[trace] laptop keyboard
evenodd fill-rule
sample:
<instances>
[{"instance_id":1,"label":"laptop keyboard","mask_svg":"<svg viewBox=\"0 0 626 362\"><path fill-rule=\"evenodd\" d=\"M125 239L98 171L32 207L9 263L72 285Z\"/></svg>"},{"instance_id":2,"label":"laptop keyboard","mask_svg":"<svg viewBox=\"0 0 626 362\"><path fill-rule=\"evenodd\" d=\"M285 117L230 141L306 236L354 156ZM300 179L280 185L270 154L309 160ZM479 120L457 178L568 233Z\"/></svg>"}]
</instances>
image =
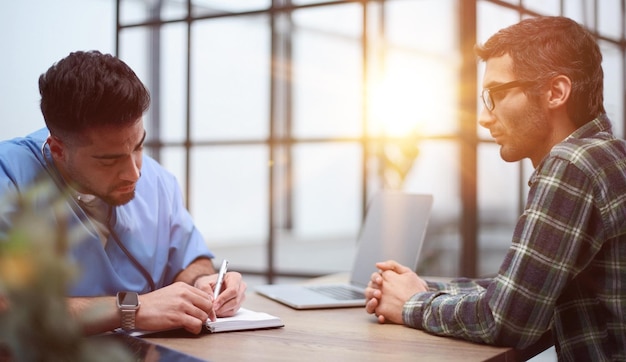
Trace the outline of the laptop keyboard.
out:
<instances>
[{"instance_id":1,"label":"laptop keyboard","mask_svg":"<svg viewBox=\"0 0 626 362\"><path fill-rule=\"evenodd\" d=\"M308 286L309 289L319 293L337 300L343 300L364 299L365 297L363 292L357 291L352 289L337 285L328 286Z\"/></svg>"}]
</instances>

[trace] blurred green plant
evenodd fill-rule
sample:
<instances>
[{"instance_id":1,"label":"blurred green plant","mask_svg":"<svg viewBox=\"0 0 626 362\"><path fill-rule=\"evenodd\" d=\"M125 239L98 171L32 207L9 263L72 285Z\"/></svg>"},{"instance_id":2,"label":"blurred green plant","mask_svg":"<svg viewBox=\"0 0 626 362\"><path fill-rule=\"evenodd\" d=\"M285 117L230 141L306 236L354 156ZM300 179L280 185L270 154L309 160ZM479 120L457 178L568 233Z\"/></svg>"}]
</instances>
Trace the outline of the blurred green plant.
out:
<instances>
[{"instance_id":1,"label":"blurred green plant","mask_svg":"<svg viewBox=\"0 0 626 362\"><path fill-rule=\"evenodd\" d=\"M68 229L67 216L67 204L54 185L42 181L20 195L5 196L0 203L0 215L7 216L6 211L10 210L12 226L10 230L0 232L0 361L133 361L133 356L124 346L108 340L84 337L79 322L71 316L66 304L66 293L69 282L77 275L77 269L68 263L66 253L71 243L80 239L77 231Z\"/></svg>"},{"instance_id":2,"label":"blurred green plant","mask_svg":"<svg viewBox=\"0 0 626 362\"><path fill-rule=\"evenodd\" d=\"M384 140L379 144L377 151L378 158L380 163L378 169L383 188L391 190L401 190L419 154L419 149L418 145L419 135L416 129L404 137Z\"/></svg>"},{"instance_id":3,"label":"blurred green plant","mask_svg":"<svg viewBox=\"0 0 626 362\"><path fill-rule=\"evenodd\" d=\"M376 154L379 162L378 173L384 189L389 190L403 190L407 178L411 172L419 155L419 144L420 136L418 128L414 128L411 132L402 137L384 139L377 144ZM445 261L441 261L442 251L438 248L432 246L427 238L422 248L419 265L416 271L420 274L429 274L431 269L438 264Z\"/></svg>"}]
</instances>

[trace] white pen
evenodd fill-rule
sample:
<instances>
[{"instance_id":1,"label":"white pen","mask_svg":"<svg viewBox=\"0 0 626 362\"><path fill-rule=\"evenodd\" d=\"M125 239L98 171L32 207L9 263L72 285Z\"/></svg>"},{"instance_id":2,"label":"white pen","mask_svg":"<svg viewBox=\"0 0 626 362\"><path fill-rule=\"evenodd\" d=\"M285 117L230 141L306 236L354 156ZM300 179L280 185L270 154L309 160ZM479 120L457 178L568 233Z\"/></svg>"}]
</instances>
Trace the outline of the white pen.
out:
<instances>
[{"instance_id":1,"label":"white pen","mask_svg":"<svg viewBox=\"0 0 626 362\"><path fill-rule=\"evenodd\" d=\"M227 272L228 260L224 259L223 259L218 275L218 276L214 290L214 301L218 297L221 291L222 285L226 272Z\"/></svg>"}]
</instances>

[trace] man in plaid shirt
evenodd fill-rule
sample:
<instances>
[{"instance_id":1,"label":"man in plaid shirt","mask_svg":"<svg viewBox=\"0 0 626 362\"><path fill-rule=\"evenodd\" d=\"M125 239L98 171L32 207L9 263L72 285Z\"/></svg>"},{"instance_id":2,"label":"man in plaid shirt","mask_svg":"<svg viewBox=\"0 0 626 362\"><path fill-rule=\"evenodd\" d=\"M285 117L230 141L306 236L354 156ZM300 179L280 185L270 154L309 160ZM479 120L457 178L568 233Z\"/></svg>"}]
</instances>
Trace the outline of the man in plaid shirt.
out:
<instances>
[{"instance_id":1,"label":"man in plaid shirt","mask_svg":"<svg viewBox=\"0 0 626 362\"><path fill-rule=\"evenodd\" d=\"M479 118L480 125L488 129L500 148L501 158L510 163L529 157L535 169L529 180L530 188L525 209L516 226L508 253L495 278L480 280L459 279L446 284L426 282L408 268L393 261L377 263L380 273L374 273L366 293L368 313L376 314L379 322L401 323L439 335L456 337L482 343L523 348L537 342L542 335L551 329L559 360L601 361L626 360L626 142L615 138L603 106L603 75L600 50L592 35L576 22L562 17L540 17L525 20L498 32L483 45L475 47L478 57L486 62L482 96L484 107Z\"/></svg>"}]
</instances>

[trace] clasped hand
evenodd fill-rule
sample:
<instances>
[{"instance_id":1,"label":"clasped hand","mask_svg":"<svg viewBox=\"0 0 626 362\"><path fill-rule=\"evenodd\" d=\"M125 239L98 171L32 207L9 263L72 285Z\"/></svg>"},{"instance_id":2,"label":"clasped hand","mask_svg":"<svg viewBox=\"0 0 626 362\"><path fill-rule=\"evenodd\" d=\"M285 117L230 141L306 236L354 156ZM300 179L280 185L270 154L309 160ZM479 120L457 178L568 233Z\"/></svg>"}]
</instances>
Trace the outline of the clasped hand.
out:
<instances>
[{"instance_id":1,"label":"clasped hand","mask_svg":"<svg viewBox=\"0 0 626 362\"><path fill-rule=\"evenodd\" d=\"M419 277L413 270L392 260L376 263L376 267L380 270L371 275L371 279L365 291L366 301L366 309L367 313L376 315L379 323L389 322L399 324L403 324L402 313L405 302L411 298L414 294L428 290L426 282Z\"/></svg>"},{"instance_id":2,"label":"clasped hand","mask_svg":"<svg viewBox=\"0 0 626 362\"><path fill-rule=\"evenodd\" d=\"M168 286L140 296L141 305L136 316L136 325L138 329L147 330L167 330L181 327L190 332L197 334L201 332L207 319L213 320L217 317L226 317L234 315L239 309L245 297L246 284L238 272L229 272L225 275L222 293L213 301L213 291L217 278L217 274L204 276L198 279L193 286L183 282L176 282Z\"/></svg>"}]
</instances>

